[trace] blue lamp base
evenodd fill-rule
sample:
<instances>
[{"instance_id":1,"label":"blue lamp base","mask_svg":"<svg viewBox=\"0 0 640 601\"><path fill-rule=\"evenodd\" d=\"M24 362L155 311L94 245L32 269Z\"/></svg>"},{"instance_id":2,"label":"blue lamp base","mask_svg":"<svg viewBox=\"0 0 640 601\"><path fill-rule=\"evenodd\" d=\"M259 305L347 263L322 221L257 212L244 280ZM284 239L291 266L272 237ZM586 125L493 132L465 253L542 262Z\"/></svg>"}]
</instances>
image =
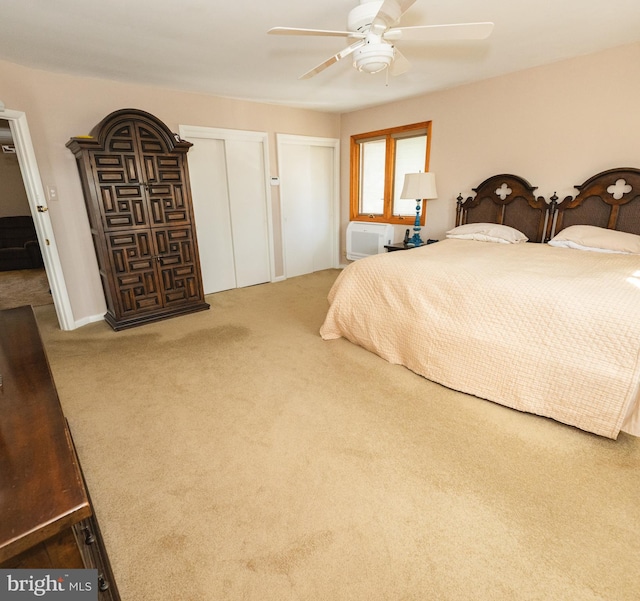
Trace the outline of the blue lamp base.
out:
<instances>
[{"instance_id":1,"label":"blue lamp base","mask_svg":"<svg viewBox=\"0 0 640 601\"><path fill-rule=\"evenodd\" d=\"M416 246L420 246L424 244L424 243L420 236L421 227L420 222L420 199L416 199L416 215L413 229L414 233L412 237L408 241L408 245Z\"/></svg>"}]
</instances>

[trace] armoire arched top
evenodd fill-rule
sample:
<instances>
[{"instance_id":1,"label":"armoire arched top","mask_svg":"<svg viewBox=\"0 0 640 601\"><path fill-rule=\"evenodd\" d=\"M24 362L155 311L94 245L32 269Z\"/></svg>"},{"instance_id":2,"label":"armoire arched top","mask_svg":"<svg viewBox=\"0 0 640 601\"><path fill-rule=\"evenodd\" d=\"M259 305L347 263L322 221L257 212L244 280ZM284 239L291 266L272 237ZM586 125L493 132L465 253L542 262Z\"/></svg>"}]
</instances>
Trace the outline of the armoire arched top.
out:
<instances>
[{"instance_id":1,"label":"armoire arched top","mask_svg":"<svg viewBox=\"0 0 640 601\"><path fill-rule=\"evenodd\" d=\"M166 146L163 151L169 153L186 153L193 144L182 139L168 128L166 124L153 115L143 110L131 108L126 108L112 112L93 127L88 135L80 135L72 138L66 145L75 153L78 149L89 150L104 150L108 149L110 138L133 122L140 128L150 128L156 135L151 137L161 140Z\"/></svg>"}]
</instances>

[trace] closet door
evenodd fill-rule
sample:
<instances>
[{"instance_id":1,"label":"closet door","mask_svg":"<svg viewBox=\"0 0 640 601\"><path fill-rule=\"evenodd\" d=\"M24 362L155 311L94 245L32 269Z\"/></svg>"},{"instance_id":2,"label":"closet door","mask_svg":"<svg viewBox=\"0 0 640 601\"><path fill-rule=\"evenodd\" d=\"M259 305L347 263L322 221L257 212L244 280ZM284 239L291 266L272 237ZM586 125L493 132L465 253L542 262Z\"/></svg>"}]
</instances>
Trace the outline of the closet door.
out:
<instances>
[{"instance_id":1,"label":"closet door","mask_svg":"<svg viewBox=\"0 0 640 601\"><path fill-rule=\"evenodd\" d=\"M245 287L270 281L270 261L264 152L262 141L229 139L225 141L231 222L236 279L236 287Z\"/></svg>"},{"instance_id":2,"label":"closet door","mask_svg":"<svg viewBox=\"0 0 640 601\"><path fill-rule=\"evenodd\" d=\"M335 139L315 138L302 136L278 135L278 157L281 189L282 223L285 271L286 277L292 277L338 266L338 211L338 197L339 141Z\"/></svg>"},{"instance_id":3,"label":"closet door","mask_svg":"<svg viewBox=\"0 0 640 601\"><path fill-rule=\"evenodd\" d=\"M190 137L194 144L190 150L189 161L189 168L196 229L199 243L201 267L205 294L236 288L235 264L233 250L233 241L225 149L225 140L202 137Z\"/></svg>"},{"instance_id":4,"label":"closet door","mask_svg":"<svg viewBox=\"0 0 640 601\"><path fill-rule=\"evenodd\" d=\"M266 145L268 137L262 133L189 126L180 126L181 135L193 144L189 157L189 170L205 291L208 294L232 288L249 286L270 281L273 270L273 258L270 216L271 212L267 181L268 166Z\"/></svg>"}]
</instances>

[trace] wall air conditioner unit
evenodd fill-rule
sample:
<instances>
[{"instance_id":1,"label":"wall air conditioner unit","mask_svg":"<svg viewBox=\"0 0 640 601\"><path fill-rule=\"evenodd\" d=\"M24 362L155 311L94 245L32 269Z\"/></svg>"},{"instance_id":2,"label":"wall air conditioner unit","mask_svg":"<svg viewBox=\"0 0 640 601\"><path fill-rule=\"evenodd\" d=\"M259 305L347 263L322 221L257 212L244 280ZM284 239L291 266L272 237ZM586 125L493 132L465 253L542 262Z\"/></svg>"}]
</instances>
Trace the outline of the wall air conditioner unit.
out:
<instances>
[{"instance_id":1,"label":"wall air conditioner unit","mask_svg":"<svg viewBox=\"0 0 640 601\"><path fill-rule=\"evenodd\" d=\"M347 231L347 259L354 260L381 253L385 251L384 246L392 244L394 235L394 227L390 224L359 222L353 221L348 224Z\"/></svg>"}]
</instances>

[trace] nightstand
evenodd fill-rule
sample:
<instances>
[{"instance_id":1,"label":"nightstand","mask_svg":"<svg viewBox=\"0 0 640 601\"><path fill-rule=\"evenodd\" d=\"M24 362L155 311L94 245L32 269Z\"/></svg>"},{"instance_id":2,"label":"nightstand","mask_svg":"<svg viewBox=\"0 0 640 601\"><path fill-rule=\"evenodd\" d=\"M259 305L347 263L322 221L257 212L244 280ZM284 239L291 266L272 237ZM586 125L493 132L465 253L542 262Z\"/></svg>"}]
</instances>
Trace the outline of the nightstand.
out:
<instances>
[{"instance_id":1,"label":"nightstand","mask_svg":"<svg viewBox=\"0 0 640 601\"><path fill-rule=\"evenodd\" d=\"M412 245L406 245L402 243L398 243L390 245L386 245L384 246L387 251L390 252L413 249L414 248L419 248ZM422 246L438 242L438 240L432 239L428 239Z\"/></svg>"}]
</instances>

